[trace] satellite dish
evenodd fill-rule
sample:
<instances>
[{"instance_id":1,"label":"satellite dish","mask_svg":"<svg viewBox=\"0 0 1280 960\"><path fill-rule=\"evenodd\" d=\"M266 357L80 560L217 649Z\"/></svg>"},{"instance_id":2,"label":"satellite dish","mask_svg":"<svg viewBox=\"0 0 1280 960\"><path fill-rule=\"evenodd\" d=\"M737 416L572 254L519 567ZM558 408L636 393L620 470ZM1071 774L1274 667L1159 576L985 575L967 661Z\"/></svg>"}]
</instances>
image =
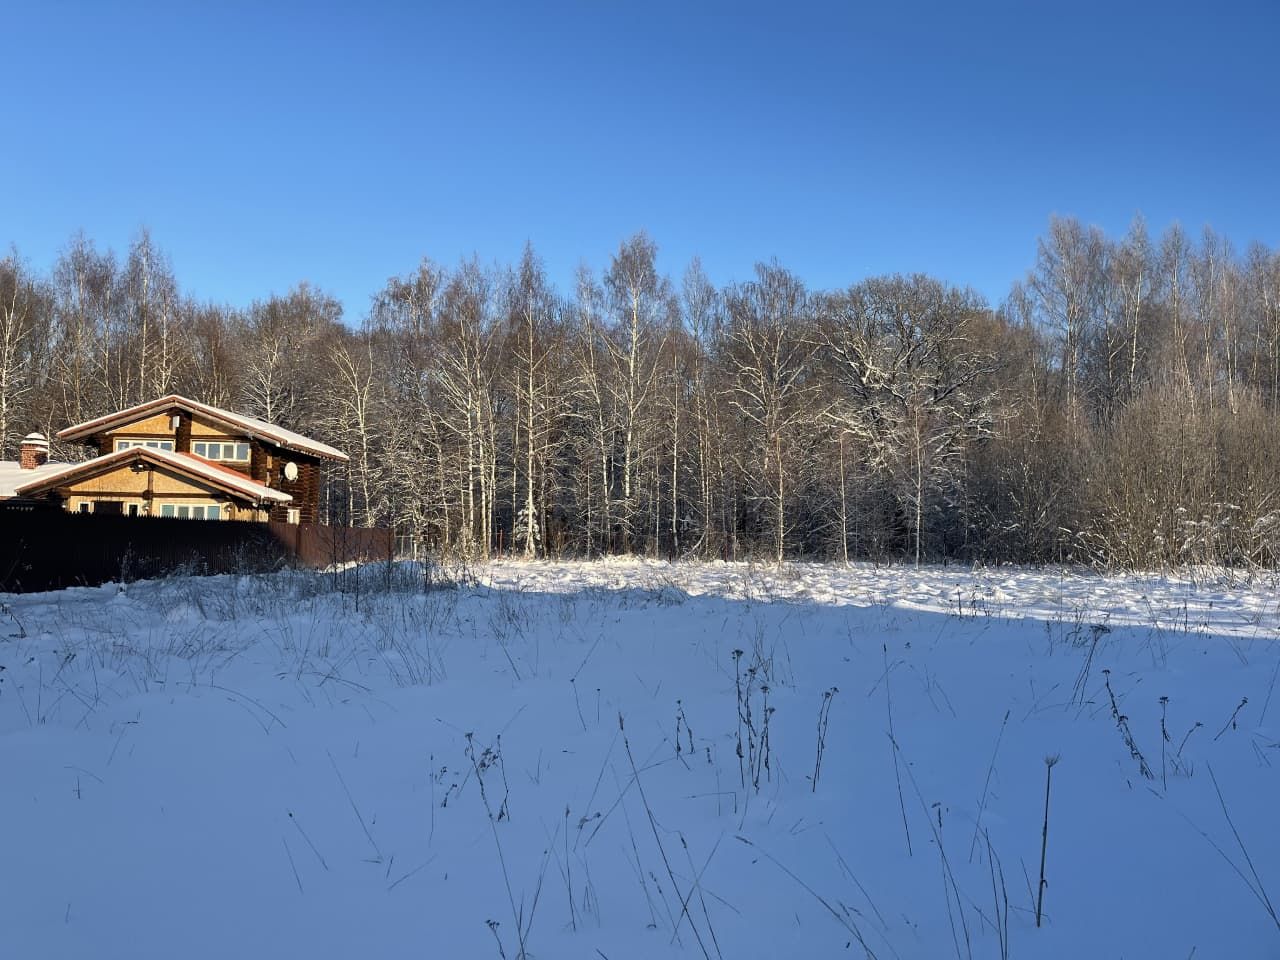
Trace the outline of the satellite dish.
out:
<instances>
[{"instance_id":1,"label":"satellite dish","mask_svg":"<svg viewBox=\"0 0 1280 960\"><path fill-rule=\"evenodd\" d=\"M286 480L292 482L297 480L299 473L297 464L291 461L286 463L283 468L283 474Z\"/></svg>"}]
</instances>

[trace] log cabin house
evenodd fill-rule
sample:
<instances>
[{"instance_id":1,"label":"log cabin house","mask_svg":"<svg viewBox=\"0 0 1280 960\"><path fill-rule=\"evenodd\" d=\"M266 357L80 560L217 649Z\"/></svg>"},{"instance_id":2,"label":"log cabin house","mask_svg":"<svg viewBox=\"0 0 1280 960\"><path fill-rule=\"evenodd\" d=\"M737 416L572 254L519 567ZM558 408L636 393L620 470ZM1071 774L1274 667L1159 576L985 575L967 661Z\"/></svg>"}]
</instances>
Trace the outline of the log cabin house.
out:
<instances>
[{"instance_id":1,"label":"log cabin house","mask_svg":"<svg viewBox=\"0 0 1280 960\"><path fill-rule=\"evenodd\" d=\"M0 497L9 495L30 500L53 500L72 512L217 520L221 519L315 523L319 518L321 471L325 462L345 462L348 456L335 448L272 424L175 395L171 395L66 428L56 435L61 442L88 445L97 455L79 463L53 464L48 462L49 442L36 433L24 439L17 464L0 464Z\"/></svg>"}]
</instances>

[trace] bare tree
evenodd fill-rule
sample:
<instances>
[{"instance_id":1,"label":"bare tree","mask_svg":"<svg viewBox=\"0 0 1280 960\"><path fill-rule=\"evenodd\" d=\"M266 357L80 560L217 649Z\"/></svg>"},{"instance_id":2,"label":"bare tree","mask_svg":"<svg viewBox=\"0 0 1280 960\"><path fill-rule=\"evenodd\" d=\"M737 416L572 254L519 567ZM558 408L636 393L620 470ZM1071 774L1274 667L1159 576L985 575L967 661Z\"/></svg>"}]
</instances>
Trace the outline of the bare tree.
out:
<instances>
[{"instance_id":1,"label":"bare tree","mask_svg":"<svg viewBox=\"0 0 1280 960\"><path fill-rule=\"evenodd\" d=\"M330 354L335 380L325 399L330 411L326 419L330 435L344 447L350 456L347 466L348 514L354 521L369 527L388 514L384 471L378 468L383 446L380 442L381 428L392 420L391 412L383 407L382 385L375 367L371 337L367 334L361 337L343 337L336 340Z\"/></svg>"},{"instance_id":2,"label":"bare tree","mask_svg":"<svg viewBox=\"0 0 1280 960\"><path fill-rule=\"evenodd\" d=\"M729 369L733 405L746 421L753 436L757 461L767 484L775 559L780 563L785 557L788 540L788 485L798 464L792 460L799 427L820 420L820 412L812 409L813 394L807 390L815 343L806 336L808 301L805 289L797 278L774 263L756 265L756 279L727 294L726 362Z\"/></svg>"},{"instance_id":3,"label":"bare tree","mask_svg":"<svg viewBox=\"0 0 1280 960\"><path fill-rule=\"evenodd\" d=\"M914 559L918 566L923 556L924 518L930 497L952 484L965 444L990 435L996 412L996 396L982 380L995 369L995 358L978 350L972 342L972 325L987 309L972 294L952 289L922 276L886 278L868 281L851 291L843 307L827 317L824 342L833 362L833 371L843 389L843 403L831 412L841 429L860 439L872 464L890 477L910 518Z\"/></svg>"},{"instance_id":4,"label":"bare tree","mask_svg":"<svg viewBox=\"0 0 1280 960\"><path fill-rule=\"evenodd\" d=\"M1247 365L1249 381L1267 400L1273 410L1280 409L1280 255L1268 251L1263 245L1256 243L1250 247L1245 268L1251 331L1248 338L1251 356Z\"/></svg>"},{"instance_id":5,"label":"bare tree","mask_svg":"<svg viewBox=\"0 0 1280 960\"><path fill-rule=\"evenodd\" d=\"M1124 358L1125 400L1135 395L1144 379L1140 375L1140 364L1144 351L1144 319L1153 295L1154 279L1151 248L1144 221L1138 217L1131 227L1128 235L1120 245L1111 261L1111 283L1119 290L1116 298L1122 336L1127 347Z\"/></svg>"},{"instance_id":6,"label":"bare tree","mask_svg":"<svg viewBox=\"0 0 1280 960\"><path fill-rule=\"evenodd\" d=\"M552 330L557 306L546 279L544 268L530 246L526 246L516 275L508 292L509 338L512 342L510 378L515 400L513 446L522 446L523 485L521 502L513 514L513 545L521 546L526 557L538 556L544 544L545 505L538 493L545 489L547 468L544 461L561 413L560 391L554 389L548 373L552 363Z\"/></svg>"},{"instance_id":7,"label":"bare tree","mask_svg":"<svg viewBox=\"0 0 1280 960\"><path fill-rule=\"evenodd\" d=\"M1081 381L1085 339L1097 313L1105 244L1101 232L1094 228L1085 228L1076 219L1055 217L1050 221L1048 237L1039 241L1036 265L1029 279L1029 287L1035 296L1045 325L1061 337L1061 366L1065 395L1065 406L1072 416L1078 416L1082 408Z\"/></svg>"},{"instance_id":8,"label":"bare tree","mask_svg":"<svg viewBox=\"0 0 1280 960\"><path fill-rule=\"evenodd\" d=\"M694 258L683 279L681 302L685 329L688 335L685 366L676 376L685 393L675 401L677 407L691 407L686 416L692 421L694 452L693 459L696 491L698 544L690 547L706 556L710 555L713 547L711 534L714 512L714 462L718 436L711 379L712 368L709 347L720 323L721 298L703 271L700 260ZM673 542L677 552L681 549L674 488L680 472L673 455ZM678 422L673 429L673 448L678 450ZM673 411L673 418L679 418L679 409Z\"/></svg>"},{"instance_id":9,"label":"bare tree","mask_svg":"<svg viewBox=\"0 0 1280 960\"><path fill-rule=\"evenodd\" d=\"M340 330L341 306L336 300L303 282L283 297L274 296L251 306L245 331L243 401L250 413L267 421L291 427L303 426L317 409L316 396L324 386L326 340L333 332Z\"/></svg>"},{"instance_id":10,"label":"bare tree","mask_svg":"<svg viewBox=\"0 0 1280 960\"><path fill-rule=\"evenodd\" d=\"M0 260L0 459L5 459L15 452L20 436L27 431L31 416L30 400L47 359L49 309L47 293L19 259L15 251Z\"/></svg>"},{"instance_id":11,"label":"bare tree","mask_svg":"<svg viewBox=\"0 0 1280 960\"><path fill-rule=\"evenodd\" d=\"M603 323L603 291L585 268L580 268L577 277L577 310L578 327L571 346L575 371L573 396L574 404L570 414L578 423L581 491L580 500L585 511L584 527L586 553L591 556L593 545L602 553L612 548L614 510L613 443L617 419L608 361L610 355Z\"/></svg>"},{"instance_id":12,"label":"bare tree","mask_svg":"<svg viewBox=\"0 0 1280 960\"><path fill-rule=\"evenodd\" d=\"M463 513L461 545L466 553L487 557L493 548L494 520L497 492L497 435L494 408L494 381L498 372L493 361L496 352L491 281L475 262L465 263L449 282L442 296L438 378L443 406L441 427L461 445L459 461L453 471L459 480Z\"/></svg>"},{"instance_id":13,"label":"bare tree","mask_svg":"<svg viewBox=\"0 0 1280 960\"><path fill-rule=\"evenodd\" d=\"M131 246L121 277L121 308L123 315L119 352L125 359L121 369L120 396L130 403L165 395L172 391L177 381L182 352L176 330L180 305L176 281L167 257L154 246L149 230L143 229Z\"/></svg>"},{"instance_id":14,"label":"bare tree","mask_svg":"<svg viewBox=\"0 0 1280 960\"><path fill-rule=\"evenodd\" d=\"M652 400L658 381L657 360L664 342L665 320L672 308L668 283L656 271L657 246L643 233L639 233L622 244L612 260L604 281L618 324L604 340L611 351L616 372L612 383L621 437L621 498L619 519L621 523L624 551L631 549L636 519L636 471L649 438L643 435L646 407Z\"/></svg>"},{"instance_id":15,"label":"bare tree","mask_svg":"<svg viewBox=\"0 0 1280 960\"><path fill-rule=\"evenodd\" d=\"M1170 328L1166 352L1171 355L1171 362L1166 364L1175 371L1174 376L1184 387L1192 384L1187 310L1186 306L1188 278L1192 256L1191 246L1180 226L1175 224L1161 239L1159 258L1160 262L1160 295Z\"/></svg>"},{"instance_id":16,"label":"bare tree","mask_svg":"<svg viewBox=\"0 0 1280 960\"><path fill-rule=\"evenodd\" d=\"M243 316L232 309L213 305L187 306L187 321L182 332L187 344L188 361L180 371L176 387L179 392L219 407L232 407L246 391L242 381L245 370L245 359L241 345L249 337Z\"/></svg>"},{"instance_id":17,"label":"bare tree","mask_svg":"<svg viewBox=\"0 0 1280 960\"><path fill-rule=\"evenodd\" d=\"M416 542L451 549L456 526L451 512L455 505L457 485L449 474L445 434L441 418L442 402L435 345L440 322L443 294L447 278L444 269L425 259L411 275L391 279L375 298L366 326L370 337L377 373L387 393L386 412L390 419L382 425L387 451L382 465L386 475L391 520L405 526Z\"/></svg>"},{"instance_id":18,"label":"bare tree","mask_svg":"<svg viewBox=\"0 0 1280 960\"><path fill-rule=\"evenodd\" d=\"M107 254L99 254L94 245L81 233L73 238L54 266L53 279L55 302L54 318L55 322L54 379L58 385L58 415L64 422L73 423L84 421L108 408L107 392L96 372L108 364L100 359L100 347L106 336L110 311L113 303L116 268L114 258Z\"/></svg>"}]
</instances>

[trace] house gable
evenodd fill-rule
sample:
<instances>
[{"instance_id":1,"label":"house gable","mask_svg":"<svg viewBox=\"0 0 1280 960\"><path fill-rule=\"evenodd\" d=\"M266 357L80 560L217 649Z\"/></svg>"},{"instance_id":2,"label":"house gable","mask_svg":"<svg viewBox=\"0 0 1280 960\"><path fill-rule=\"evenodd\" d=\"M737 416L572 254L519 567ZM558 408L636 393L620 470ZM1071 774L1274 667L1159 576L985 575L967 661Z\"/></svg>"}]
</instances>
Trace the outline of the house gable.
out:
<instances>
[{"instance_id":1,"label":"house gable","mask_svg":"<svg viewBox=\"0 0 1280 960\"><path fill-rule=\"evenodd\" d=\"M207 459L225 461L242 472L249 474L249 446L255 442L246 431L230 429L229 425L202 415L195 415L180 411L144 417L136 421L116 424L86 438L97 445L99 453L105 455L127 447L140 445L199 455ZM212 454L206 449L211 442L217 442L220 449L224 443L237 449L233 455Z\"/></svg>"},{"instance_id":2,"label":"house gable","mask_svg":"<svg viewBox=\"0 0 1280 960\"><path fill-rule=\"evenodd\" d=\"M220 429L232 435L247 437L295 454L304 454L318 459L345 462L349 458L342 451L279 426L176 395L172 395L64 429L56 435L62 441L92 443L103 433L120 431L125 427L179 415L178 423L158 424L161 433L177 434L182 430L182 417L201 422L207 429Z\"/></svg>"},{"instance_id":3,"label":"house gable","mask_svg":"<svg viewBox=\"0 0 1280 960\"><path fill-rule=\"evenodd\" d=\"M216 506L218 518L263 520L272 507L284 507L292 501L288 494L262 486L239 473L187 455L143 447L123 450L82 463L67 466L17 489L18 494L28 497L50 497L64 502L71 511L97 512L110 504L112 512L163 515L165 506Z\"/></svg>"},{"instance_id":4,"label":"house gable","mask_svg":"<svg viewBox=\"0 0 1280 960\"><path fill-rule=\"evenodd\" d=\"M175 432L173 428L171 415L163 413L141 419L104 432L103 436L129 436L156 437L167 436L172 438Z\"/></svg>"},{"instance_id":5,"label":"house gable","mask_svg":"<svg viewBox=\"0 0 1280 960\"><path fill-rule=\"evenodd\" d=\"M141 471L134 470L131 465L122 465L101 473L71 482L57 489L57 495L66 502L66 508L73 512L102 512L107 504L120 504L109 512L132 513L143 515L161 515L166 507L176 508L168 511L176 516L178 506L207 508L216 507L220 519L266 519L266 511L245 500L233 496L212 483L194 479L177 471L160 466Z\"/></svg>"}]
</instances>

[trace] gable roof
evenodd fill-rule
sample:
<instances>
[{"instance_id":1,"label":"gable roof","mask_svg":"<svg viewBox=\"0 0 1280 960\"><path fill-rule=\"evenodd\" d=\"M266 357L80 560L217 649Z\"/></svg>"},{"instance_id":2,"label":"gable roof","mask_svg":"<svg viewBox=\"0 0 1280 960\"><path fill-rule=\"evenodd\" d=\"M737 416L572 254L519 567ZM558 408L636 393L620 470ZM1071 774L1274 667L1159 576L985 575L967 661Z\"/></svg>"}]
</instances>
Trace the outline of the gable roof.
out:
<instances>
[{"instance_id":1,"label":"gable roof","mask_svg":"<svg viewBox=\"0 0 1280 960\"><path fill-rule=\"evenodd\" d=\"M78 441L107 430L114 429L167 410L177 408L219 423L255 439L260 439L286 450L293 450L326 459L344 462L349 459L345 453L335 448L273 424L173 394L69 427L58 432L57 439L64 441Z\"/></svg>"},{"instance_id":2,"label":"gable roof","mask_svg":"<svg viewBox=\"0 0 1280 960\"><path fill-rule=\"evenodd\" d=\"M293 498L288 494L266 487L235 471L214 464L199 457L152 448L132 447L76 464L61 464L57 470L42 473L40 477L16 487L15 495L29 496L47 492L68 482L93 476L136 462L148 461L154 465L166 467L204 482L236 497L256 504L267 503L290 503Z\"/></svg>"}]
</instances>

